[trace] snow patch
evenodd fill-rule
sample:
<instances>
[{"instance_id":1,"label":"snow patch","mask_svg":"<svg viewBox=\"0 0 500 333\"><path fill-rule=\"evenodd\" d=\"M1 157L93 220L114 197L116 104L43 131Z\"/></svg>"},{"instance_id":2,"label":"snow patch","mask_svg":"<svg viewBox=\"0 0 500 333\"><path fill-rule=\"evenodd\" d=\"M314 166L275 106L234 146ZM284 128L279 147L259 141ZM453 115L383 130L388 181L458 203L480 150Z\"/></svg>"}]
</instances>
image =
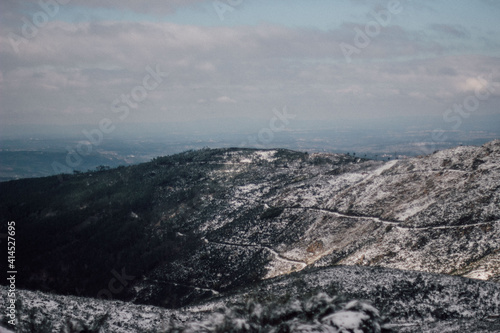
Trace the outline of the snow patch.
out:
<instances>
[{"instance_id":1,"label":"snow patch","mask_svg":"<svg viewBox=\"0 0 500 333\"><path fill-rule=\"evenodd\" d=\"M259 151L255 152L255 156L256 155L261 159L265 160L269 162L272 162L276 160L276 158L274 157L277 151L276 150L273 150L269 151Z\"/></svg>"},{"instance_id":2,"label":"snow patch","mask_svg":"<svg viewBox=\"0 0 500 333\"><path fill-rule=\"evenodd\" d=\"M374 169L373 175L378 176L379 176L385 171L393 167L398 162L397 160L393 160L393 161L388 162L383 165L379 168L375 170Z\"/></svg>"},{"instance_id":3,"label":"snow patch","mask_svg":"<svg viewBox=\"0 0 500 333\"><path fill-rule=\"evenodd\" d=\"M465 277L473 279L482 280L488 280L495 275L494 274L494 273L489 271L483 270L475 270L463 276Z\"/></svg>"},{"instance_id":4,"label":"snow patch","mask_svg":"<svg viewBox=\"0 0 500 333\"><path fill-rule=\"evenodd\" d=\"M259 189L260 186L256 184L247 184L249 185L240 186L237 188L238 192L242 192L238 194L245 194L256 190Z\"/></svg>"},{"instance_id":5,"label":"snow patch","mask_svg":"<svg viewBox=\"0 0 500 333\"><path fill-rule=\"evenodd\" d=\"M415 215L429 207L433 202L432 201L428 201L426 202L412 202L406 205L403 205L402 210L402 211L395 214L396 219L400 221L403 221L410 217Z\"/></svg>"},{"instance_id":6,"label":"snow patch","mask_svg":"<svg viewBox=\"0 0 500 333\"><path fill-rule=\"evenodd\" d=\"M361 312L347 311L340 311L324 318L323 322L335 327L346 329L355 330L355 332L363 332L361 329L363 320L367 320L371 317Z\"/></svg>"}]
</instances>

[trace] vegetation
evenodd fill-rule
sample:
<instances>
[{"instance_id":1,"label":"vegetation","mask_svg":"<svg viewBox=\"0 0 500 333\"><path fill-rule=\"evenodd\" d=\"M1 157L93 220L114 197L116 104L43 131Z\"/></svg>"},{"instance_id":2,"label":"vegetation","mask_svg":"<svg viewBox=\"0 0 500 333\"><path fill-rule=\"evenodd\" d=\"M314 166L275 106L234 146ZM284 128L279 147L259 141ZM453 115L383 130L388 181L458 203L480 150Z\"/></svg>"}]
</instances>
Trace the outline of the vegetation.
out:
<instances>
[{"instance_id":1,"label":"vegetation","mask_svg":"<svg viewBox=\"0 0 500 333\"><path fill-rule=\"evenodd\" d=\"M350 332L376 333L391 332L391 330L383 326L383 321L378 310L369 304L357 301L346 302L342 297L331 297L323 292L313 296L302 299L293 299L286 302L276 302L262 303L251 299L247 303L228 308L223 312L214 314L202 322L190 322L179 325L174 324L165 332L170 333L223 333L278 332L282 333L295 332L329 332L333 333Z\"/></svg>"},{"instance_id":2,"label":"vegetation","mask_svg":"<svg viewBox=\"0 0 500 333\"><path fill-rule=\"evenodd\" d=\"M206 234L199 231L200 221L211 220L226 209L219 205L228 205L235 187L259 182L268 182L271 178L278 184L292 180L289 175L295 172L291 169L318 165L326 169L354 161L351 157L311 158L308 154L281 149L275 151L272 159L265 158L266 152L249 149L225 149L203 149L155 159L148 163L113 169L101 166L91 171L42 178L17 180L0 183L0 218L16 222L16 239L19 244L16 255L18 263L23 266L23 273L18 276L17 287L63 294L94 297L103 295L122 300L137 299L132 286L140 284L143 277L153 278L159 282L155 293L144 292L144 302L169 307L177 307L193 301L189 294L199 294L196 290L189 291L171 284L186 281L209 288L220 290L259 280L265 273L265 266L270 254L260 248L251 248L233 265L224 257L218 256L219 252L235 257L230 250L213 249L202 241ZM284 208L274 207L266 210L262 206L248 207L242 216L228 216L233 219L232 225L242 229L257 226L262 220L279 218ZM231 282L188 272L178 264L183 263L184 267L203 267L217 276L216 270L236 276ZM106 293L115 273L123 271L134 280L127 280L127 286L115 286L120 292ZM231 228L224 226L209 233L210 239L224 240ZM269 194L275 193L276 188L271 188ZM200 252L206 259L198 259ZM226 172L236 167L237 172ZM199 262L207 262L206 267ZM159 294L155 297L145 295Z\"/></svg>"},{"instance_id":3,"label":"vegetation","mask_svg":"<svg viewBox=\"0 0 500 333\"><path fill-rule=\"evenodd\" d=\"M284 208L280 207L272 207L268 209L261 214L261 219L272 219L277 217L281 215L284 210Z\"/></svg>"},{"instance_id":4,"label":"vegetation","mask_svg":"<svg viewBox=\"0 0 500 333\"><path fill-rule=\"evenodd\" d=\"M219 167L214 164L204 166L204 170L196 167L185 167L189 163L207 163L216 161L217 150L201 150L156 159L149 163L109 170L105 167L99 167L95 170L71 175L63 175L62 183L57 176L32 179L25 179L0 183L0 215L2 219L16 221L16 239L18 243L17 258L24 271L18 276L17 287L95 297L100 290L107 287L112 276L111 271L125 269L128 275L140 276L159 264L172 261L182 248L186 252L188 245L196 244L187 238L179 238L174 235L181 230L188 235L190 231L184 224L190 209L179 212L175 218L165 219L163 212L176 211L181 206L193 209L199 205L199 195L205 191L214 192L218 190L214 183L206 190L197 183L207 171ZM117 298L127 299L128 295L124 293L112 295Z\"/></svg>"},{"instance_id":5,"label":"vegetation","mask_svg":"<svg viewBox=\"0 0 500 333\"><path fill-rule=\"evenodd\" d=\"M274 300L264 300L257 298L252 298L244 303L228 306L198 320L194 317L187 321L179 321L176 315L172 315L162 323L156 323L157 327L146 331L169 333L211 333L292 332L323 332L340 333L344 332L383 333L392 332L388 327L386 318L381 316L378 309L366 302L350 301L343 296L337 296L331 297L322 291L311 295L304 294L299 297L278 298ZM57 320L49 320L44 314L44 309L39 307L25 308L19 303L16 328L17 332L32 332L47 333L51 332L68 333L95 333L108 331L111 323L116 324L109 312L103 312L97 313L93 316L75 316L70 312L66 312Z\"/></svg>"}]
</instances>

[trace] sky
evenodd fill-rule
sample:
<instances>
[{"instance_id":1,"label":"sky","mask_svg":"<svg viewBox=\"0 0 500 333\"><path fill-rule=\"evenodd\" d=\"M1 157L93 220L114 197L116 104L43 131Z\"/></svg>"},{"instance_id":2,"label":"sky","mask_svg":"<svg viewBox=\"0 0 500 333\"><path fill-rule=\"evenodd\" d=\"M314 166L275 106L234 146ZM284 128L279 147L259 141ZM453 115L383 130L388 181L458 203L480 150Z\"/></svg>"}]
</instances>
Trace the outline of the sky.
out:
<instances>
[{"instance_id":1,"label":"sky","mask_svg":"<svg viewBox=\"0 0 500 333\"><path fill-rule=\"evenodd\" d=\"M274 119L277 110L286 109L296 122L306 121L333 122L339 119L381 120L402 117L438 117L453 126L475 114L494 115L500 112L500 1L490 0L234 0L209 1L191 0L153 0L149 1L115 0L0 0L0 122L3 129L21 125L68 125L89 124L104 129L118 123L183 123L233 119L242 120Z\"/></svg>"}]
</instances>

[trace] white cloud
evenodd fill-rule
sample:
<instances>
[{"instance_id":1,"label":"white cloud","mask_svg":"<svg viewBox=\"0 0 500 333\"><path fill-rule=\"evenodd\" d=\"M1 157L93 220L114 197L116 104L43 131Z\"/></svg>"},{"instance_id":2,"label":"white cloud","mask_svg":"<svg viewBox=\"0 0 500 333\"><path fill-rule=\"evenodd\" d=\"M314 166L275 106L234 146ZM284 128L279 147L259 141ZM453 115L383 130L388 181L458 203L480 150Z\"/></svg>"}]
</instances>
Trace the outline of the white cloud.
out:
<instances>
[{"instance_id":1,"label":"white cloud","mask_svg":"<svg viewBox=\"0 0 500 333\"><path fill-rule=\"evenodd\" d=\"M335 92L343 95L348 94L359 95L363 93L364 91L363 87L362 87L359 85L350 85L350 86L345 88L339 89Z\"/></svg>"},{"instance_id":2,"label":"white cloud","mask_svg":"<svg viewBox=\"0 0 500 333\"><path fill-rule=\"evenodd\" d=\"M233 99L227 96L221 96L216 99L216 102L221 103L235 103L237 102Z\"/></svg>"},{"instance_id":3,"label":"white cloud","mask_svg":"<svg viewBox=\"0 0 500 333\"><path fill-rule=\"evenodd\" d=\"M464 81L458 82L458 88L463 92L473 92L481 90L491 86L491 85L485 78L479 77L469 77Z\"/></svg>"}]
</instances>

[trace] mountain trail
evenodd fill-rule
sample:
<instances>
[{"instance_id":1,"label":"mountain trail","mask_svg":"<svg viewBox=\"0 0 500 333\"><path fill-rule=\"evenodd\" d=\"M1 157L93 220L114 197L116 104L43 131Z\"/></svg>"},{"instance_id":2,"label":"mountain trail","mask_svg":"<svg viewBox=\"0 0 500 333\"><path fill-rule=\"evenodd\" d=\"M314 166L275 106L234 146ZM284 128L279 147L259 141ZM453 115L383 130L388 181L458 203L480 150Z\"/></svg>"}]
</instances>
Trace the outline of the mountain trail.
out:
<instances>
[{"instance_id":1,"label":"mountain trail","mask_svg":"<svg viewBox=\"0 0 500 333\"><path fill-rule=\"evenodd\" d=\"M299 271L300 270L301 270L306 267L307 267L307 265L304 261L296 260L285 257L278 252L271 248L271 247L259 244L243 244L226 242L222 242L209 240L205 238L209 243L221 245L225 246L246 247L253 247L262 248L267 250L277 258L275 259L282 261L295 265L300 265Z\"/></svg>"},{"instance_id":2,"label":"mountain trail","mask_svg":"<svg viewBox=\"0 0 500 333\"><path fill-rule=\"evenodd\" d=\"M455 229L471 227L499 223L500 220L489 221L471 224L458 225L446 226L429 226L419 227L403 226L399 225L404 221L391 221L383 220L377 217L371 216L362 216L351 214L342 214L330 209L314 207L282 207L285 209L295 209L312 210L324 212L333 215L337 217L352 218L356 218L366 220L371 220L375 222L387 225L393 225L400 229L414 230L447 229Z\"/></svg>"}]
</instances>

